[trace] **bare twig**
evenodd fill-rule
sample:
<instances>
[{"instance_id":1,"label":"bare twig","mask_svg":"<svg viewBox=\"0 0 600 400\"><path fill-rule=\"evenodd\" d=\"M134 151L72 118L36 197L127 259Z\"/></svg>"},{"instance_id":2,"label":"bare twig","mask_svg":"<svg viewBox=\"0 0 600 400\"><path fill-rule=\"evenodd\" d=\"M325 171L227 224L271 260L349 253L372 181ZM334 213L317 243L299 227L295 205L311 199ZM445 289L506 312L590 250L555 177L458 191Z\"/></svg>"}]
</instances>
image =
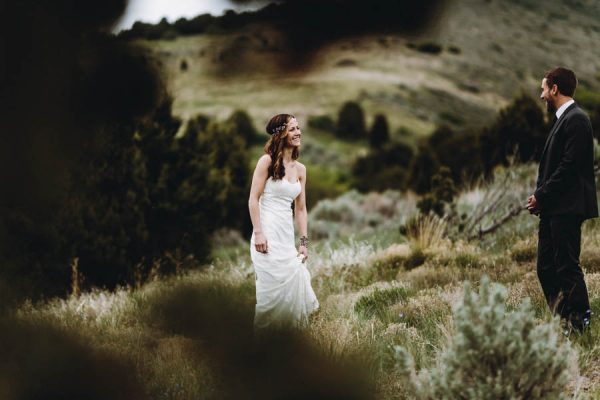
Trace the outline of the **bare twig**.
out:
<instances>
[{"instance_id":1,"label":"bare twig","mask_svg":"<svg viewBox=\"0 0 600 400\"><path fill-rule=\"evenodd\" d=\"M468 237L469 240L480 239L485 235L491 233L495 231L514 217L518 215L527 208L520 206L513 206L504 216L497 221L494 220L494 222L491 226L484 228L480 228L476 233L472 234Z\"/></svg>"},{"instance_id":2,"label":"bare twig","mask_svg":"<svg viewBox=\"0 0 600 400\"><path fill-rule=\"evenodd\" d=\"M504 177L502 184L495 187L489 192L485 193L483 201L479 203L473 213L474 217L469 221L467 226L466 231L470 230L480 223L482 219L496 208L496 207L505 196L507 192L505 188L509 180L509 176L508 175Z\"/></svg>"}]
</instances>

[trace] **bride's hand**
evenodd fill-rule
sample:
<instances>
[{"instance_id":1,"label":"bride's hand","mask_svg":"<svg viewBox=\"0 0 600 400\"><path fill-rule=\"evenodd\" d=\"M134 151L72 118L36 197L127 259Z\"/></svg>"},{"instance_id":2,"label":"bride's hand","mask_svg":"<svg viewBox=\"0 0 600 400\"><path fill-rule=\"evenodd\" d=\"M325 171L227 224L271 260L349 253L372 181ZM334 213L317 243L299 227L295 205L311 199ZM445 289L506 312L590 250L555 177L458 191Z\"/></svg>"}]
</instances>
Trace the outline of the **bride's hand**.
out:
<instances>
[{"instance_id":1,"label":"bride's hand","mask_svg":"<svg viewBox=\"0 0 600 400\"><path fill-rule=\"evenodd\" d=\"M302 244L298 249L298 253L302 255L303 257L302 263L303 261L303 263L307 260L308 256L308 251L306 246L302 246Z\"/></svg>"},{"instance_id":2,"label":"bride's hand","mask_svg":"<svg viewBox=\"0 0 600 400\"><path fill-rule=\"evenodd\" d=\"M266 253L268 252L268 247L267 240L263 233L262 232L259 232L255 233L255 245L256 251L267 254Z\"/></svg>"}]
</instances>

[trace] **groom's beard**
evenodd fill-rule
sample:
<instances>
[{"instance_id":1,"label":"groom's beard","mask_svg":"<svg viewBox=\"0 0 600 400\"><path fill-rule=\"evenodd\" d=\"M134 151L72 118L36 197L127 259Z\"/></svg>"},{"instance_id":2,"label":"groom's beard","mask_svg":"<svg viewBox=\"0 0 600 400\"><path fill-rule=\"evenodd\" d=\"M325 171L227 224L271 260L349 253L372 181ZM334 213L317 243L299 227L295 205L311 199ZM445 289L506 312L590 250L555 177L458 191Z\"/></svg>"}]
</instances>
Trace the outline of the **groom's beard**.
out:
<instances>
[{"instance_id":1,"label":"groom's beard","mask_svg":"<svg viewBox=\"0 0 600 400\"><path fill-rule=\"evenodd\" d=\"M552 116L556 113L556 108L552 102L546 100L546 108L549 114Z\"/></svg>"}]
</instances>

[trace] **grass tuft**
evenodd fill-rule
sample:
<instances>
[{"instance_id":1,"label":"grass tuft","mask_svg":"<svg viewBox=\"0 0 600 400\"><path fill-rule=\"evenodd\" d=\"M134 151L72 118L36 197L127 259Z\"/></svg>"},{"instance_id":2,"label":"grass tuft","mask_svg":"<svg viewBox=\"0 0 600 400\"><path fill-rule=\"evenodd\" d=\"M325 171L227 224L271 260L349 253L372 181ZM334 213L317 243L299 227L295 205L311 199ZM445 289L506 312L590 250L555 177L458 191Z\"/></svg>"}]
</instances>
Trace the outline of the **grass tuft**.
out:
<instances>
[{"instance_id":1,"label":"grass tuft","mask_svg":"<svg viewBox=\"0 0 600 400\"><path fill-rule=\"evenodd\" d=\"M360 298L356 303L354 307L354 311L361 316L365 318L371 318L376 315L381 321L385 319L389 307L399 302L404 301L411 295L411 291L403 287L397 287L383 290L377 289L373 292Z\"/></svg>"}]
</instances>

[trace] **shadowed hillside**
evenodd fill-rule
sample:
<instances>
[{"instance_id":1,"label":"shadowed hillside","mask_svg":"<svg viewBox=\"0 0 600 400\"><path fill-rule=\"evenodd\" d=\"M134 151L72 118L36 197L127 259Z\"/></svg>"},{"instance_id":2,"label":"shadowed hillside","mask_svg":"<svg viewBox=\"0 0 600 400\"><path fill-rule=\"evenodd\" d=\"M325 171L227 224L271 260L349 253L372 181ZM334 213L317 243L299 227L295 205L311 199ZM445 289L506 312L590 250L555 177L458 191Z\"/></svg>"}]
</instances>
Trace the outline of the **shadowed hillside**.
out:
<instances>
[{"instance_id":1,"label":"shadowed hillside","mask_svg":"<svg viewBox=\"0 0 600 400\"><path fill-rule=\"evenodd\" d=\"M549 2L539 7L529 1L496 1L471 0L451 2L434 28L419 36L377 35L352 39L344 39L322 48L309 69L301 72L287 72L278 67L278 61L287 54L285 38L272 29L257 25L245 27L238 32L225 35L208 34L148 43L167 68L175 101L175 112L185 118L200 112L224 116L237 108L247 109L260 127L272 114L285 110L293 112L303 121L309 115L334 114L344 100L358 100L366 110L369 121L376 112L385 112L390 120L392 133L403 127L418 134L428 134L439 122L449 122L461 126L480 125L490 120L494 112L522 91L537 95L540 77L545 70L557 65L567 65L577 71L581 87L598 88L599 55L596 44L600 39L599 6L594 2L580 2L568 6L558 2ZM183 60L187 65L186 71L180 70Z\"/></svg>"}]
</instances>

